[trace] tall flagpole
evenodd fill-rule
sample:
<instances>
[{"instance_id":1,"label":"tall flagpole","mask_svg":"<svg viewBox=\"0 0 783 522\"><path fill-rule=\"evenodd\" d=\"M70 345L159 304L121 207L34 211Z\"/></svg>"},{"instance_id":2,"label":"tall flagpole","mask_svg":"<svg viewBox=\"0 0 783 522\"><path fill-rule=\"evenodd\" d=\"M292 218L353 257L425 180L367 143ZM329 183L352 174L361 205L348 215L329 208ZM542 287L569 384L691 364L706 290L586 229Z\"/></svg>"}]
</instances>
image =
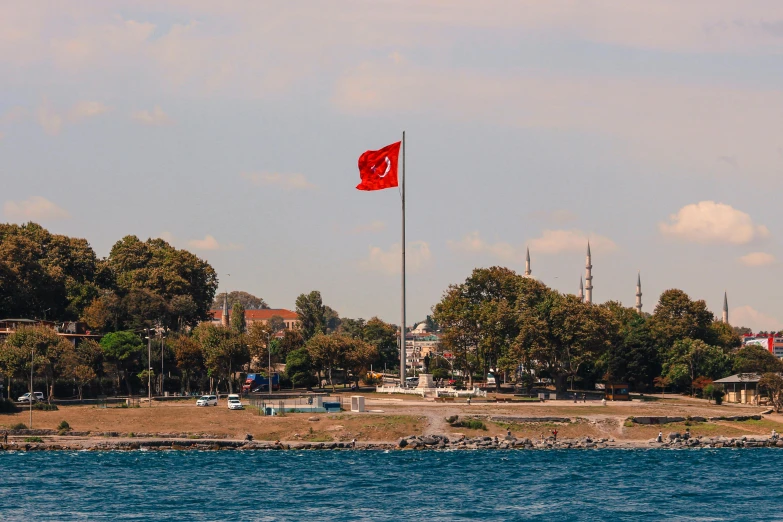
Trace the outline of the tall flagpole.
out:
<instances>
[{"instance_id":1,"label":"tall flagpole","mask_svg":"<svg viewBox=\"0 0 783 522\"><path fill-rule=\"evenodd\" d=\"M401 303L400 350L400 387L404 386L406 373L406 266L405 257L406 239L405 234L406 230L405 219L405 130L402 134L402 189L401 193L402 213L402 238L401 249L402 255L401 259L402 263L401 267L402 287Z\"/></svg>"}]
</instances>

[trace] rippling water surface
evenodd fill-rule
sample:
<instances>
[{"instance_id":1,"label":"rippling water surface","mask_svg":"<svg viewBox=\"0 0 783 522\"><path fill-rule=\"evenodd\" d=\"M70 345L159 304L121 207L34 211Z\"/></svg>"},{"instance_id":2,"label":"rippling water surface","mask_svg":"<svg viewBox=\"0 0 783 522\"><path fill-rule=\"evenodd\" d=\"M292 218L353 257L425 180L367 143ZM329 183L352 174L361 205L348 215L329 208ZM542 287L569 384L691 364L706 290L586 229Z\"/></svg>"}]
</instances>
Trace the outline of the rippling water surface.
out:
<instances>
[{"instance_id":1,"label":"rippling water surface","mask_svg":"<svg viewBox=\"0 0 783 522\"><path fill-rule=\"evenodd\" d=\"M671 450L378 452L374 451L246 452L45 452L0 454L0 520L311 520L315 521L354 520L391 521L416 519L424 521L485 520L783 520L782 451L772 449L724 450Z\"/></svg>"}]
</instances>

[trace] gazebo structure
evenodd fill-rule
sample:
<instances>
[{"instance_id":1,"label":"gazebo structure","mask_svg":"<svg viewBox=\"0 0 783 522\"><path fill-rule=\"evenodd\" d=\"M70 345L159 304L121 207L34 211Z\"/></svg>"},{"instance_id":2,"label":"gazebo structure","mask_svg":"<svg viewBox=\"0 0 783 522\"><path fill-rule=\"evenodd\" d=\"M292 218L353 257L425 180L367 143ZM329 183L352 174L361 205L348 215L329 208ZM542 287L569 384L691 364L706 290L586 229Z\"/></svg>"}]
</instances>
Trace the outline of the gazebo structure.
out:
<instances>
[{"instance_id":1,"label":"gazebo structure","mask_svg":"<svg viewBox=\"0 0 783 522\"><path fill-rule=\"evenodd\" d=\"M740 373L721 379L715 380L712 384L722 384L726 392L724 402L747 404L758 404L758 383L761 377L759 373Z\"/></svg>"}]
</instances>

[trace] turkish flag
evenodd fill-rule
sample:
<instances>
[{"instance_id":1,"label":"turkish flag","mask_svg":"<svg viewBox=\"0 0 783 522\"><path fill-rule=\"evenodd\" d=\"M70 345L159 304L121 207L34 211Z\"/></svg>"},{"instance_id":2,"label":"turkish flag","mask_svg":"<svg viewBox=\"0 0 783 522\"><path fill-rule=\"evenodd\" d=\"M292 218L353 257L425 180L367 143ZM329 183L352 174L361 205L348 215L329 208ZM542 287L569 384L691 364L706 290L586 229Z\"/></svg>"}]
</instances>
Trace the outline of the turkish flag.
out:
<instances>
[{"instance_id":1,"label":"turkish flag","mask_svg":"<svg viewBox=\"0 0 783 522\"><path fill-rule=\"evenodd\" d=\"M356 186L357 189L369 191L395 187L398 187L398 159L401 142L397 142L376 151L367 151L362 154L359 159L358 164L361 180L360 184Z\"/></svg>"}]
</instances>

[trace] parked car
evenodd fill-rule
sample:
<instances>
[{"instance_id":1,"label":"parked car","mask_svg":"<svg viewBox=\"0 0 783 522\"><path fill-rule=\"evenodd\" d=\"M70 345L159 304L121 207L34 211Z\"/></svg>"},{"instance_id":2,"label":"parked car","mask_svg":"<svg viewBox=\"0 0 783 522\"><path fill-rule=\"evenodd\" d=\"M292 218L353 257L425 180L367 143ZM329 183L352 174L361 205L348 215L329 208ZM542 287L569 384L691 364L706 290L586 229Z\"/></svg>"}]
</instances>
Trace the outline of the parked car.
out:
<instances>
[{"instance_id":1,"label":"parked car","mask_svg":"<svg viewBox=\"0 0 783 522\"><path fill-rule=\"evenodd\" d=\"M34 392L32 402L44 401L44 396L42 392ZM16 402L30 402L30 393L28 392L18 398Z\"/></svg>"},{"instance_id":2,"label":"parked car","mask_svg":"<svg viewBox=\"0 0 783 522\"><path fill-rule=\"evenodd\" d=\"M229 410L235 410L244 409L244 407L240 401L239 395L235 394L229 394L227 404Z\"/></svg>"},{"instance_id":3,"label":"parked car","mask_svg":"<svg viewBox=\"0 0 783 522\"><path fill-rule=\"evenodd\" d=\"M213 395L203 395L197 400L196 405L199 406L217 406L218 401L217 396Z\"/></svg>"}]
</instances>

